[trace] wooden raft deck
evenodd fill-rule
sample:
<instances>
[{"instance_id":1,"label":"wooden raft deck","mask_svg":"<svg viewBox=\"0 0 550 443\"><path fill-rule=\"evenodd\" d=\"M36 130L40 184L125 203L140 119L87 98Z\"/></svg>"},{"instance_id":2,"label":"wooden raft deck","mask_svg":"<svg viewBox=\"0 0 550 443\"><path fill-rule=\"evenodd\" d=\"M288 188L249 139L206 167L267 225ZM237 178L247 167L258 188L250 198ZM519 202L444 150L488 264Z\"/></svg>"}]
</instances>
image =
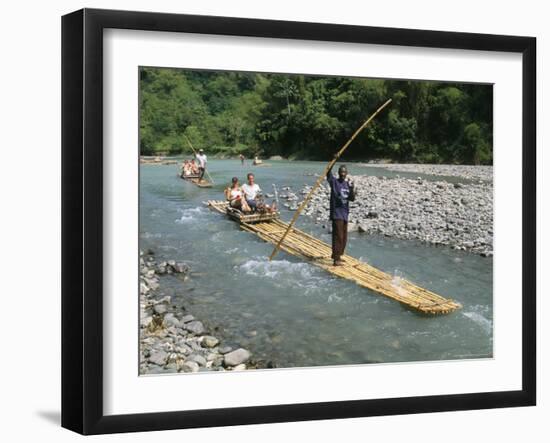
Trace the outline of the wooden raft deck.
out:
<instances>
[{"instance_id":1,"label":"wooden raft deck","mask_svg":"<svg viewBox=\"0 0 550 443\"><path fill-rule=\"evenodd\" d=\"M292 228L280 248L290 254L306 260L312 264L322 268L334 275L353 281L357 284L404 304L423 313L432 314L446 314L462 307L460 304L450 299L445 298L403 279L398 279L352 257L346 254L342 258L344 266L333 266L331 258L331 246L324 242L300 230ZM269 221L263 221L252 223L241 222L240 227L244 230L255 234L265 241L275 245L289 226L281 220L276 219ZM221 213L226 213L227 203L219 201L208 201L209 208Z\"/></svg>"},{"instance_id":2,"label":"wooden raft deck","mask_svg":"<svg viewBox=\"0 0 550 443\"><path fill-rule=\"evenodd\" d=\"M204 178L199 183L199 179L198 176L186 176L180 175L180 179L181 178L186 181L190 182L201 188L209 188L213 186L211 182Z\"/></svg>"}]
</instances>

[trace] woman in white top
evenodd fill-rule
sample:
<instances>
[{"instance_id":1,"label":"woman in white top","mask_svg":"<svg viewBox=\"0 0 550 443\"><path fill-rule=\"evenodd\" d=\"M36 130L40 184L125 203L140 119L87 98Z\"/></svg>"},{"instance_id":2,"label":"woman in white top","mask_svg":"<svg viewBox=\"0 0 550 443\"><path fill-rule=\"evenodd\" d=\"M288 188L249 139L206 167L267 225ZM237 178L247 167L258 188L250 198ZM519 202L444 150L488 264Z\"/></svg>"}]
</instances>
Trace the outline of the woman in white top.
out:
<instances>
[{"instance_id":1,"label":"woman in white top","mask_svg":"<svg viewBox=\"0 0 550 443\"><path fill-rule=\"evenodd\" d=\"M239 209L244 212L250 212L251 210L244 196L243 191L239 185L238 177L233 177L230 187L226 188L225 193L226 198L229 202L229 205L233 208Z\"/></svg>"}]
</instances>

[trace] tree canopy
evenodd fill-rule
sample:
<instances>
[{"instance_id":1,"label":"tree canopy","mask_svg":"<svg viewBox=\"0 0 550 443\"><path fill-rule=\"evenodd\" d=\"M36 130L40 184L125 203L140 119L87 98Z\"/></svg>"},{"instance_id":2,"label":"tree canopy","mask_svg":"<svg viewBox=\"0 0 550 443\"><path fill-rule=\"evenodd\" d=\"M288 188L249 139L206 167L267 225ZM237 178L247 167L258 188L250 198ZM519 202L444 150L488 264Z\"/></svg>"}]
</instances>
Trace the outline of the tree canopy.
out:
<instances>
[{"instance_id":1,"label":"tree canopy","mask_svg":"<svg viewBox=\"0 0 550 443\"><path fill-rule=\"evenodd\" d=\"M164 68L140 68L140 151L142 155L189 153L186 137L190 139L194 146L222 156L234 156L242 153L246 156L260 155L266 157L277 155L287 158L306 159L328 159L336 151L376 108L390 97L393 101L352 144L346 154L347 159L367 160L383 158L401 162L492 164L492 141L493 85L422 81L387 80L359 78L188 70Z\"/></svg>"}]
</instances>

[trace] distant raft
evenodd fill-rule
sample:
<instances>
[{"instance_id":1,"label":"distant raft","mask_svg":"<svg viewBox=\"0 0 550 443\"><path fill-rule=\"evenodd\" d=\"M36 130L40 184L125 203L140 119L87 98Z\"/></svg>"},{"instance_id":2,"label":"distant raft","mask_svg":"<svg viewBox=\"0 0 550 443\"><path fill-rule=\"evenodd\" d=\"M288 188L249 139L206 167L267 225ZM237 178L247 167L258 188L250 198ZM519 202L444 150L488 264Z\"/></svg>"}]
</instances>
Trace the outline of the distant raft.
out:
<instances>
[{"instance_id":1,"label":"distant raft","mask_svg":"<svg viewBox=\"0 0 550 443\"><path fill-rule=\"evenodd\" d=\"M188 181L201 188L210 188L214 185L211 182L204 178L201 180L199 179L199 175L180 175L180 177L184 180Z\"/></svg>"},{"instance_id":2,"label":"distant raft","mask_svg":"<svg viewBox=\"0 0 550 443\"><path fill-rule=\"evenodd\" d=\"M352 257L346 254L342 258L344 266L333 266L331 256L331 246L324 242L296 228L292 228L282 244L281 249L290 254L303 259L314 265L324 269L334 275L353 281L357 284L401 303L423 313L430 314L447 314L462 307L459 303L441 296L415 285L404 279L398 279ZM263 240L272 244L276 244L288 227L288 224L280 220L277 214L271 214L260 215L252 219L255 214L236 216L225 201L208 201L207 205L213 210L229 216L232 220L237 221L242 229L255 234Z\"/></svg>"}]
</instances>

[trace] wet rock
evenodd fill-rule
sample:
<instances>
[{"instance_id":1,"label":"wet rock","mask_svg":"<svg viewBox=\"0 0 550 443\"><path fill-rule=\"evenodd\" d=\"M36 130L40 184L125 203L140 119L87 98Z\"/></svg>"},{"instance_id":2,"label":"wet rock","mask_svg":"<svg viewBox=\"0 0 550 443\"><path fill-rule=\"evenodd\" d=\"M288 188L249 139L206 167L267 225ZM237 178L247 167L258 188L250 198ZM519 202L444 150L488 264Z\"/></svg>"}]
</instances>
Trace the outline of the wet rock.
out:
<instances>
[{"instance_id":1,"label":"wet rock","mask_svg":"<svg viewBox=\"0 0 550 443\"><path fill-rule=\"evenodd\" d=\"M187 273L189 269L187 265L179 262L174 265L174 271L178 273Z\"/></svg>"},{"instance_id":2,"label":"wet rock","mask_svg":"<svg viewBox=\"0 0 550 443\"><path fill-rule=\"evenodd\" d=\"M240 364L245 363L250 359L251 355L250 351L240 348L236 350L228 353L224 355L224 364L227 366L236 366Z\"/></svg>"}]
</instances>

